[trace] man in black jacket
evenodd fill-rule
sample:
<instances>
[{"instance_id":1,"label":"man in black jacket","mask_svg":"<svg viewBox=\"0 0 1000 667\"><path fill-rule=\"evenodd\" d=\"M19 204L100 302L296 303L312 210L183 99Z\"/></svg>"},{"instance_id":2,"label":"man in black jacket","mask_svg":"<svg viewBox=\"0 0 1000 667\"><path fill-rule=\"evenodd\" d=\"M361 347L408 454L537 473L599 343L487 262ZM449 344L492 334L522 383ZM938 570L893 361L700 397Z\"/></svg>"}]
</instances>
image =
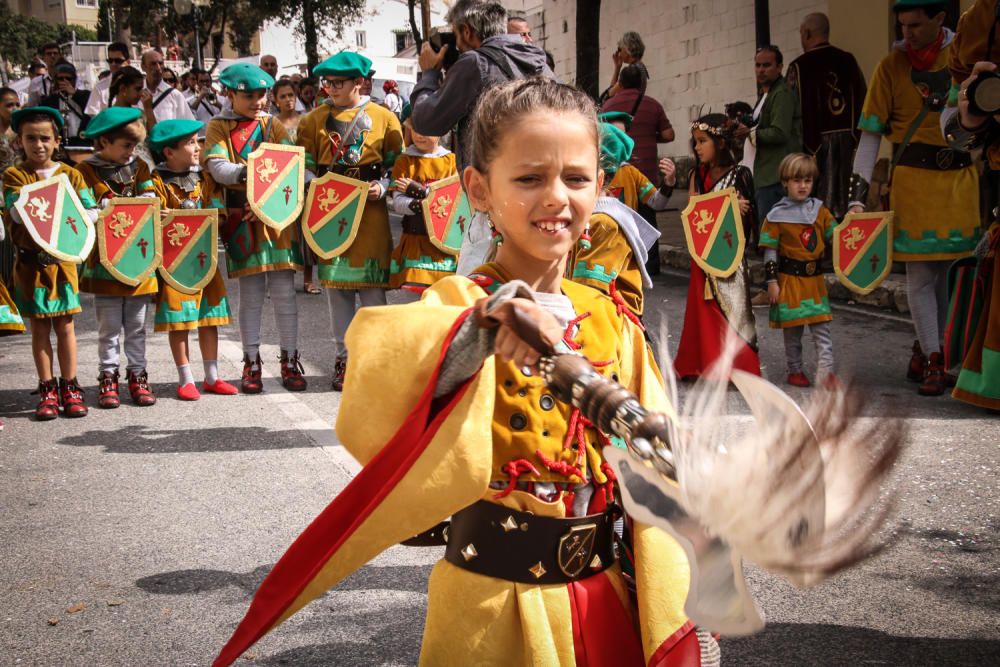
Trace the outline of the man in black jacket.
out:
<instances>
[{"instance_id":1,"label":"man in black jacket","mask_svg":"<svg viewBox=\"0 0 1000 667\"><path fill-rule=\"evenodd\" d=\"M49 95L41 99L41 105L59 110L65 120L62 139L63 146L89 146L90 142L80 137L89 120L84 111L90 95L90 91L77 89L77 69L71 64L64 62L56 65L54 75L55 90Z\"/></svg>"}]
</instances>

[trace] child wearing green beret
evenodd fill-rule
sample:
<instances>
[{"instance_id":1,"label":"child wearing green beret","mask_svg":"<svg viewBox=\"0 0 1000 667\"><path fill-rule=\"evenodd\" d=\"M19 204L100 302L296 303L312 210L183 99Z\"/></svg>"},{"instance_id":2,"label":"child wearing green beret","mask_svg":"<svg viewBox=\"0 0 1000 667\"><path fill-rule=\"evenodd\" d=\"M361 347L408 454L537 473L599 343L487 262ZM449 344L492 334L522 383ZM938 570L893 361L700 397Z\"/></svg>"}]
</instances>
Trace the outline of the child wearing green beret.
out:
<instances>
[{"instance_id":1,"label":"child wearing green beret","mask_svg":"<svg viewBox=\"0 0 1000 667\"><path fill-rule=\"evenodd\" d=\"M224 280L217 269L207 285L195 294L184 293L162 280L155 300L157 305L154 321L154 331L168 331L170 347L179 375L177 396L180 400L197 401L201 395L195 384L189 361L189 331L197 328L199 347L202 355L205 375L202 389L211 394L232 395L238 393L237 388L218 377L218 326L229 324L231 313ZM200 163L201 147L197 134L206 125L199 120L169 119L158 123L153 129L148 140L150 152L158 162L154 170L154 185L161 202L161 210L202 208L202 187Z\"/></svg>"},{"instance_id":2,"label":"child wearing green beret","mask_svg":"<svg viewBox=\"0 0 1000 667\"><path fill-rule=\"evenodd\" d=\"M305 391L306 384L297 346L298 314L294 286L295 272L303 269L299 225L289 225L280 232L262 222L249 210L246 197L246 164L248 156L263 143L291 144L285 126L265 111L268 106L267 92L274 83L272 77L255 65L238 63L224 69L219 78L232 105L210 121L206 130L206 149L202 156L205 169L204 195L207 205L221 210L220 235L226 247L228 276L240 280L239 325L244 354L244 366L241 386L243 393L256 394L263 390L260 353L260 334L265 294L271 297L279 336L282 385L289 391Z\"/></svg>"},{"instance_id":3,"label":"child wearing green beret","mask_svg":"<svg viewBox=\"0 0 1000 667\"><path fill-rule=\"evenodd\" d=\"M139 406L152 406L157 400L149 384L146 366L146 312L152 296L157 293L158 283L155 273L135 287L120 282L99 262L99 251L95 248L85 264L81 278L81 289L94 294L98 328L99 366L99 407L110 409L120 406L118 382L120 358L119 337L124 329L124 347L128 362L126 367L129 392L132 402ZM91 120L85 133L87 138L94 141L95 154L80 163L78 168L99 205L114 197L156 197L151 173L145 162L135 155L136 148L147 136L141 110L130 107L112 106L102 111Z\"/></svg>"}]
</instances>

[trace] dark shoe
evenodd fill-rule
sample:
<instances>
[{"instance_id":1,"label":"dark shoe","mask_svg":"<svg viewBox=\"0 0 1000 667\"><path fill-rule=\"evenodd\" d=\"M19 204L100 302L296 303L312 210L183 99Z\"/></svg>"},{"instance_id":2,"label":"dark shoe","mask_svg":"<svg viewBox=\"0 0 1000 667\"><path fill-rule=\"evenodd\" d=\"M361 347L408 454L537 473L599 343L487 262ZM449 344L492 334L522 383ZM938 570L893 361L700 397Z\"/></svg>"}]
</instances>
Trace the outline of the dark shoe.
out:
<instances>
[{"instance_id":1,"label":"dark shoe","mask_svg":"<svg viewBox=\"0 0 1000 667\"><path fill-rule=\"evenodd\" d=\"M345 380L347 364L347 357L338 357L335 362L334 372L332 382L332 390L339 392L343 390Z\"/></svg>"},{"instance_id":2,"label":"dark shoe","mask_svg":"<svg viewBox=\"0 0 1000 667\"><path fill-rule=\"evenodd\" d=\"M242 391L247 394L257 394L261 393L263 388L262 381L262 362L259 353L253 363L246 354L244 357L244 366L241 385Z\"/></svg>"},{"instance_id":3,"label":"dark shoe","mask_svg":"<svg viewBox=\"0 0 1000 667\"><path fill-rule=\"evenodd\" d=\"M922 382L924 378L924 374L927 363L927 358L923 353L919 341L915 340L913 344L911 357L906 375L907 379L914 382Z\"/></svg>"},{"instance_id":4,"label":"dark shoe","mask_svg":"<svg viewBox=\"0 0 1000 667\"><path fill-rule=\"evenodd\" d=\"M64 379L60 379L59 383L60 397L64 416L71 418L85 417L88 413L88 409L85 403L83 391L75 377L68 380Z\"/></svg>"},{"instance_id":5,"label":"dark shoe","mask_svg":"<svg viewBox=\"0 0 1000 667\"><path fill-rule=\"evenodd\" d=\"M54 378L47 381L40 381L38 387L39 403L35 411L35 417L37 421L46 421L56 419L58 415L59 400L58 393L58 383Z\"/></svg>"},{"instance_id":6,"label":"dark shoe","mask_svg":"<svg viewBox=\"0 0 1000 667\"><path fill-rule=\"evenodd\" d=\"M293 356L289 357L286 352L282 351L280 357L282 385L289 391L305 391L307 387L306 381L303 375L304 370L300 362L299 352L296 350Z\"/></svg>"},{"instance_id":7,"label":"dark shoe","mask_svg":"<svg viewBox=\"0 0 1000 667\"><path fill-rule=\"evenodd\" d=\"M787 381L790 385L798 387L810 387L812 383L804 373L800 372L788 374Z\"/></svg>"},{"instance_id":8,"label":"dark shoe","mask_svg":"<svg viewBox=\"0 0 1000 667\"><path fill-rule=\"evenodd\" d=\"M98 407L105 409L110 409L119 407L120 403L118 388L119 374L117 369L113 371L103 371L98 378L99 386Z\"/></svg>"},{"instance_id":9,"label":"dark shoe","mask_svg":"<svg viewBox=\"0 0 1000 667\"><path fill-rule=\"evenodd\" d=\"M935 352L930 355L924 374L924 378L918 388L918 394L926 396L938 396L944 394L947 388L947 385L943 363L943 355L939 352Z\"/></svg>"},{"instance_id":10,"label":"dark shoe","mask_svg":"<svg viewBox=\"0 0 1000 667\"><path fill-rule=\"evenodd\" d=\"M138 373L130 372L128 374L129 393L134 404L143 407L150 406L156 403L156 398L148 384L148 379L146 371L144 370Z\"/></svg>"}]
</instances>

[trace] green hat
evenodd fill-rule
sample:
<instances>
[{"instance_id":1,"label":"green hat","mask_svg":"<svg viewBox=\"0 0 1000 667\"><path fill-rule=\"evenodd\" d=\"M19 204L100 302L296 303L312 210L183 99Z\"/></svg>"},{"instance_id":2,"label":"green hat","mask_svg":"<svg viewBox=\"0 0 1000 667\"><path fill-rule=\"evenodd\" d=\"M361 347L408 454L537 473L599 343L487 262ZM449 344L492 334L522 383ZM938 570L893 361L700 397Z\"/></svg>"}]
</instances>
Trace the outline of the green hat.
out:
<instances>
[{"instance_id":1,"label":"green hat","mask_svg":"<svg viewBox=\"0 0 1000 667\"><path fill-rule=\"evenodd\" d=\"M22 120L33 115L42 114L49 116L56 124L60 131L64 126L64 119L60 112L53 108L45 106L35 106L20 109L13 112L11 118L11 127L15 133L19 131L19 126Z\"/></svg>"},{"instance_id":2,"label":"green hat","mask_svg":"<svg viewBox=\"0 0 1000 667\"><path fill-rule=\"evenodd\" d=\"M630 159L634 146L634 140L617 127L608 123L599 123L601 155L601 166L609 177L618 171L620 165Z\"/></svg>"},{"instance_id":3,"label":"green hat","mask_svg":"<svg viewBox=\"0 0 1000 667\"><path fill-rule=\"evenodd\" d=\"M940 6L946 4L946 0L896 0L893 6L893 10L896 12L923 8L933 6Z\"/></svg>"},{"instance_id":4,"label":"green hat","mask_svg":"<svg viewBox=\"0 0 1000 667\"><path fill-rule=\"evenodd\" d=\"M409 119L412 114L412 108L411 103L408 101L403 104L400 114L399 118L401 123Z\"/></svg>"},{"instance_id":5,"label":"green hat","mask_svg":"<svg viewBox=\"0 0 1000 667\"><path fill-rule=\"evenodd\" d=\"M161 153L164 148L173 146L183 139L197 133L205 126L204 122L192 119L169 119L157 123L151 131L147 140L150 151L155 154Z\"/></svg>"},{"instance_id":6,"label":"green hat","mask_svg":"<svg viewBox=\"0 0 1000 667\"><path fill-rule=\"evenodd\" d=\"M271 88L275 82L269 74L256 65L248 63L235 63L222 71L219 77L219 81L225 88L236 91L252 91Z\"/></svg>"},{"instance_id":7,"label":"green hat","mask_svg":"<svg viewBox=\"0 0 1000 667\"><path fill-rule=\"evenodd\" d=\"M94 139L114 129L135 121L142 116L142 111L133 107L108 107L99 113L91 120L86 129L81 135L88 139Z\"/></svg>"},{"instance_id":8,"label":"green hat","mask_svg":"<svg viewBox=\"0 0 1000 667\"><path fill-rule=\"evenodd\" d=\"M325 60L313 69L313 76L336 76L352 78L357 77L367 77L371 71L372 61L364 56L353 52L343 51Z\"/></svg>"},{"instance_id":9,"label":"green hat","mask_svg":"<svg viewBox=\"0 0 1000 667\"><path fill-rule=\"evenodd\" d=\"M597 114L599 122L605 123L622 122L626 129L629 129L633 120L633 116L623 111L609 111Z\"/></svg>"}]
</instances>

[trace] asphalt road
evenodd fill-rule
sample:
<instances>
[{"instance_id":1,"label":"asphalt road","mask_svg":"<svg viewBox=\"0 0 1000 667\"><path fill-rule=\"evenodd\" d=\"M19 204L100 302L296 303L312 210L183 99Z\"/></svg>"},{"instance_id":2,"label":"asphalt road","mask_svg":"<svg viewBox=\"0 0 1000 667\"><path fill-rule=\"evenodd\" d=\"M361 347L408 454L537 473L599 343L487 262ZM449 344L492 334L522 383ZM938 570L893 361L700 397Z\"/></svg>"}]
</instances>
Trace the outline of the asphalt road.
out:
<instances>
[{"instance_id":1,"label":"asphalt road","mask_svg":"<svg viewBox=\"0 0 1000 667\"><path fill-rule=\"evenodd\" d=\"M83 420L32 421L34 375L28 335L0 340L0 412L6 428L0 432L0 600L0 665L207 665L228 637L269 568L298 533L339 491L357 468L331 431L339 396L328 390L333 359L325 297L298 293L302 352L310 386L306 394L288 394L271 378L262 396L206 397L194 404L173 398L176 377L164 334L149 334L150 378L161 400L153 408L96 409ZM798 591L780 579L749 569L751 587L770 621L765 631L752 637L722 639L725 665L1000 665L1000 424L996 416L945 398L921 398L902 377L913 336L908 323L862 311L838 311L833 326L840 370L855 377L867 392L866 418L905 416L910 426L910 444L899 468L898 539L883 555L812 590ZM440 550L395 547L371 563L260 642L239 664L282 665L415 665L423 626L426 578ZM648 310L665 316L676 335L667 334L670 349L676 349L687 288L683 277L662 275L648 298ZM95 404L96 335L91 300L85 296L83 314L77 319L81 375L91 406ZM766 376L780 384L784 375L781 337L759 326ZM222 376L235 382L242 368L236 324L223 329ZM265 374L277 375L276 333L265 305ZM787 388L794 397L806 397L808 392ZM200 361L196 356L195 377L201 379ZM815 363L807 340L807 364ZM239 292L230 282L234 307Z\"/></svg>"}]
</instances>

